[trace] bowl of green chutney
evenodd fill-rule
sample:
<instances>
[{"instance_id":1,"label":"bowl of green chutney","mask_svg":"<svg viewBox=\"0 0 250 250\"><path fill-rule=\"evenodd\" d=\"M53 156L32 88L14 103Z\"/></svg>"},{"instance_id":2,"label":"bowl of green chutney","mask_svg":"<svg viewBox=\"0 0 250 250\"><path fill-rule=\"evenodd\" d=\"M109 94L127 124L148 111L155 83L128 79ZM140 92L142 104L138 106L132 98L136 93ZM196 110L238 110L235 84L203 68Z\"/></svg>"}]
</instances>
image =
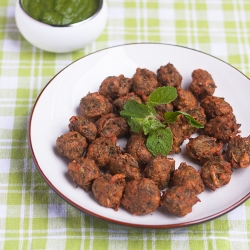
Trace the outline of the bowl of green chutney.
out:
<instances>
[{"instance_id":1,"label":"bowl of green chutney","mask_svg":"<svg viewBox=\"0 0 250 250\"><path fill-rule=\"evenodd\" d=\"M107 20L107 4L106 0L17 0L15 10L15 18L17 26L20 32L26 40L36 47L46 51L58 53L64 53L78 50L83 48L98 38L105 28Z\"/></svg>"}]
</instances>

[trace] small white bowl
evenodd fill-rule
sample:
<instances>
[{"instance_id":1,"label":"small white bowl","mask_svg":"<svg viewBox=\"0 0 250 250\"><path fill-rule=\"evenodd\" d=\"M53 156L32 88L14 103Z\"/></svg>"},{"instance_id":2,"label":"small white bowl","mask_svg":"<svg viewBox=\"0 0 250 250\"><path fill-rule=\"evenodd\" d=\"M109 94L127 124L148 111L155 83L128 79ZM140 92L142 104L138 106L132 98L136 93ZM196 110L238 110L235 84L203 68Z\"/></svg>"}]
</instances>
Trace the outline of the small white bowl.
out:
<instances>
[{"instance_id":1,"label":"small white bowl","mask_svg":"<svg viewBox=\"0 0 250 250\"><path fill-rule=\"evenodd\" d=\"M98 9L96 13L92 16L87 19L77 23L63 26L56 26L48 24L43 23L36 20L29 16L23 8L22 4L22 0L17 0L16 4L15 13L15 17L17 26L20 32L24 37L28 41L35 46L43 50L51 52L62 53L69 52L84 48L87 45L94 41L101 34L104 29L106 25L107 19L107 4L106 0L100 0L100 4Z\"/></svg>"}]
</instances>

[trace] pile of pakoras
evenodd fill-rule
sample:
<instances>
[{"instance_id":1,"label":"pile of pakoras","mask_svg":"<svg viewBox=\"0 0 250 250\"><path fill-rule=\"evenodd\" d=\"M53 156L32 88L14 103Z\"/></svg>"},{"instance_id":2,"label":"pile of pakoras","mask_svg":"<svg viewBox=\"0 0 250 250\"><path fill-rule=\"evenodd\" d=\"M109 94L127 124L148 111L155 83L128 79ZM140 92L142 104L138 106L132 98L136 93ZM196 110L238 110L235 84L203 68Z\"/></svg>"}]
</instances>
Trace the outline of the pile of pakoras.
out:
<instances>
[{"instance_id":1,"label":"pile of pakoras","mask_svg":"<svg viewBox=\"0 0 250 250\"><path fill-rule=\"evenodd\" d=\"M99 204L117 210L120 205L134 215L141 215L151 213L160 206L165 208L167 213L183 216L192 211L192 206L201 200L197 197L206 187L214 190L229 183L233 168L247 168L250 164L250 137L243 138L239 135L240 131L232 108L224 98L213 96L216 86L212 76L205 70L199 69L192 71L192 81L187 90L181 87L182 77L172 64L168 63L158 69L156 73L146 69L137 68L132 78L128 78L123 75L106 77L100 85L98 92L89 93L81 99L79 107L80 115L70 117L69 132L57 138L56 145L58 152L69 159L68 173L78 185L87 191L92 191ZM160 86L171 86L176 88L178 96L172 103L156 106L157 117L160 121L164 121L163 114L168 111L180 110L186 112L199 122L204 125L204 129L198 129L191 126L183 115L179 115L177 121L173 124L167 124L173 134L173 143L170 155L180 153L184 140L189 140L185 147L190 156L202 165L199 171L183 162L177 167L173 158L161 155L153 156L148 150L145 144L146 135L131 132L125 119L119 114L128 100L135 100L141 103L145 103L152 92ZM127 144L125 149L121 149L117 144L117 138L127 137Z\"/></svg>"}]
</instances>

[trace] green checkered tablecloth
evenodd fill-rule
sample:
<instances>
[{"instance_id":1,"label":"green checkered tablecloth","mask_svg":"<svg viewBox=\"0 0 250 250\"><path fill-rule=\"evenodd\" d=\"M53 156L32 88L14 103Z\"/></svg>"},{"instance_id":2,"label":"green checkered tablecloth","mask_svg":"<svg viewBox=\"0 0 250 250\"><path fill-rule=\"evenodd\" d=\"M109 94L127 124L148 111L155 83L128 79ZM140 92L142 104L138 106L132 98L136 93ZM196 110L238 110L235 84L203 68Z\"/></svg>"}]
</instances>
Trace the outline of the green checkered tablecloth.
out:
<instances>
[{"instance_id":1,"label":"green checkered tablecloth","mask_svg":"<svg viewBox=\"0 0 250 250\"><path fill-rule=\"evenodd\" d=\"M55 54L39 50L27 42L20 34L15 24L14 13L15 0L0 0L0 7L0 249L8 250L17 249L90 249L98 250L105 249L137 249L224 249L241 250L250 248L250 204L249 200L227 214L208 222L184 228L168 229L143 229L122 226L106 222L79 211L60 198L45 182L36 168L30 154L27 136L27 125L32 107L37 97L43 88L54 75L70 63L79 58L92 52L105 48L127 43L156 42L181 45L208 53L221 59L231 64L249 77L250 73L250 0L113 0L108 0L108 22L104 31L98 39L84 49L72 53L62 54Z\"/></svg>"}]
</instances>

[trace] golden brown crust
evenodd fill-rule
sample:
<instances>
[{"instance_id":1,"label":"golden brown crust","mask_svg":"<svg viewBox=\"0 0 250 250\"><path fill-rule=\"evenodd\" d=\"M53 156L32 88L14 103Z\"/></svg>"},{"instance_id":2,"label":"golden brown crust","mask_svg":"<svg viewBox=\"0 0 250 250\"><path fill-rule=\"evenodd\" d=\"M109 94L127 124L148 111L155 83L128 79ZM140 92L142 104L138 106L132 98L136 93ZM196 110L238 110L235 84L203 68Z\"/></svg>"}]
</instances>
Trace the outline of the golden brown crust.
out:
<instances>
[{"instance_id":1,"label":"golden brown crust","mask_svg":"<svg viewBox=\"0 0 250 250\"><path fill-rule=\"evenodd\" d=\"M83 187L86 191L90 191L92 186L93 181L99 177L100 177L100 171L93 160L86 158L81 158L76 161L75 160L69 163L68 168L68 172L71 177L79 186Z\"/></svg>"},{"instance_id":2,"label":"golden brown crust","mask_svg":"<svg viewBox=\"0 0 250 250\"><path fill-rule=\"evenodd\" d=\"M182 77L178 71L174 66L173 64L169 63L165 65L160 67L157 71L157 79L159 83L160 86L168 86L177 87L181 86L182 78Z\"/></svg>"},{"instance_id":3,"label":"golden brown crust","mask_svg":"<svg viewBox=\"0 0 250 250\"><path fill-rule=\"evenodd\" d=\"M185 108L189 108L198 106L198 103L196 98L192 93L191 91L183 89L180 87L178 87L177 90L178 95L176 99L172 102L173 106L178 110L184 109Z\"/></svg>"},{"instance_id":4,"label":"golden brown crust","mask_svg":"<svg viewBox=\"0 0 250 250\"><path fill-rule=\"evenodd\" d=\"M161 200L161 206L163 207L171 214L178 215L176 216L182 217L191 212L192 212L192 208L196 203L200 201L198 197L196 195L195 191L185 186L175 186L166 190L163 194Z\"/></svg>"},{"instance_id":5,"label":"golden brown crust","mask_svg":"<svg viewBox=\"0 0 250 250\"><path fill-rule=\"evenodd\" d=\"M72 131L62 135L56 139L56 147L58 152L62 155L66 157L71 160L75 160L83 156L83 154L85 151L88 145L88 144L85 137L83 137L80 133L76 131Z\"/></svg>"},{"instance_id":6,"label":"golden brown crust","mask_svg":"<svg viewBox=\"0 0 250 250\"><path fill-rule=\"evenodd\" d=\"M125 153L126 154L118 154L111 158L108 167L108 171L112 174L116 174L121 173L125 175L126 176L126 180L129 181L135 179L139 179L141 178L141 174L138 162L137 163L136 159L129 154Z\"/></svg>"},{"instance_id":7,"label":"golden brown crust","mask_svg":"<svg viewBox=\"0 0 250 250\"><path fill-rule=\"evenodd\" d=\"M160 201L160 192L156 184L151 180L146 178L143 178L139 180L133 180L127 183L125 188L123 197L121 201L121 203L125 209L134 215L141 215L148 214L154 211L159 207Z\"/></svg>"},{"instance_id":8,"label":"golden brown crust","mask_svg":"<svg viewBox=\"0 0 250 250\"><path fill-rule=\"evenodd\" d=\"M188 165L184 162L182 162L179 167L179 168L174 171L173 174L172 178L171 183L173 186L184 186L189 188L195 191L196 194L199 194L203 192L205 188L201 177L199 172L195 170L192 166Z\"/></svg>"},{"instance_id":9,"label":"golden brown crust","mask_svg":"<svg viewBox=\"0 0 250 250\"><path fill-rule=\"evenodd\" d=\"M220 187L229 183L231 179L232 172L230 163L225 161L222 157L223 156L216 156L207 161L202 167L201 170L201 176L205 185L214 191L215 190Z\"/></svg>"},{"instance_id":10,"label":"golden brown crust","mask_svg":"<svg viewBox=\"0 0 250 250\"><path fill-rule=\"evenodd\" d=\"M102 167L107 165L108 164L109 164L111 158L117 154L120 154L121 152L120 147L116 145L117 138L115 137L100 137L95 140L89 145L88 150L86 155L89 159L93 159L98 167Z\"/></svg>"},{"instance_id":11,"label":"golden brown crust","mask_svg":"<svg viewBox=\"0 0 250 250\"><path fill-rule=\"evenodd\" d=\"M128 134L129 130L129 128L125 118L119 116L112 113L108 113L110 114L103 115L100 119L99 118L96 122L97 133L99 137L108 137L115 136L118 138L122 137Z\"/></svg>"},{"instance_id":12,"label":"golden brown crust","mask_svg":"<svg viewBox=\"0 0 250 250\"><path fill-rule=\"evenodd\" d=\"M95 124L90 121L86 118L82 116L72 116L69 121L70 121L70 124L68 126L70 131L76 131L78 132L85 137L88 141L92 141L95 140L97 134L97 130Z\"/></svg>"},{"instance_id":13,"label":"golden brown crust","mask_svg":"<svg viewBox=\"0 0 250 250\"><path fill-rule=\"evenodd\" d=\"M146 177L154 181L160 190L161 190L167 187L171 176L173 172L175 169L175 160L172 158L168 158L164 156L160 155L158 155L152 159L147 165L144 170L145 177Z\"/></svg>"},{"instance_id":14,"label":"golden brown crust","mask_svg":"<svg viewBox=\"0 0 250 250\"><path fill-rule=\"evenodd\" d=\"M230 138L229 142L228 143L227 152L226 152L232 165L232 167L237 168L246 168L250 166L250 136L246 137L242 137L238 135L238 136Z\"/></svg>"},{"instance_id":15,"label":"golden brown crust","mask_svg":"<svg viewBox=\"0 0 250 250\"><path fill-rule=\"evenodd\" d=\"M120 97L124 96L130 92L132 82L130 78L123 77L125 76L121 74L122 75L116 76L110 76L104 79L99 88L99 93L107 98L109 98L113 100Z\"/></svg>"},{"instance_id":16,"label":"golden brown crust","mask_svg":"<svg viewBox=\"0 0 250 250\"><path fill-rule=\"evenodd\" d=\"M205 135L200 135L195 138L190 138L188 143L186 144L186 148L189 155L194 159L198 160L203 164L208 160L215 156L221 155L221 152L223 145L220 141L219 143L216 138Z\"/></svg>"},{"instance_id":17,"label":"golden brown crust","mask_svg":"<svg viewBox=\"0 0 250 250\"><path fill-rule=\"evenodd\" d=\"M93 92L95 93L89 93L84 97L81 99L79 107L81 115L91 120L95 120L99 119L102 115L110 113L112 107L108 99L101 95L97 92Z\"/></svg>"},{"instance_id":18,"label":"golden brown crust","mask_svg":"<svg viewBox=\"0 0 250 250\"><path fill-rule=\"evenodd\" d=\"M113 176L109 174L104 174L104 175L94 180L92 187L93 194L100 205L105 207L112 208L117 211L118 210L125 186L125 175L121 174L117 174Z\"/></svg>"},{"instance_id":19,"label":"golden brown crust","mask_svg":"<svg viewBox=\"0 0 250 250\"><path fill-rule=\"evenodd\" d=\"M141 97L148 96L157 88L159 87L158 81L157 81L155 73L147 69L136 68L136 72L133 77L132 90L134 93Z\"/></svg>"},{"instance_id":20,"label":"golden brown crust","mask_svg":"<svg viewBox=\"0 0 250 250\"><path fill-rule=\"evenodd\" d=\"M200 100L204 99L205 97L213 95L214 92L216 87L215 83L211 75L206 70L198 69L197 69L192 72L192 81L190 84L189 88L194 95Z\"/></svg>"}]
</instances>

